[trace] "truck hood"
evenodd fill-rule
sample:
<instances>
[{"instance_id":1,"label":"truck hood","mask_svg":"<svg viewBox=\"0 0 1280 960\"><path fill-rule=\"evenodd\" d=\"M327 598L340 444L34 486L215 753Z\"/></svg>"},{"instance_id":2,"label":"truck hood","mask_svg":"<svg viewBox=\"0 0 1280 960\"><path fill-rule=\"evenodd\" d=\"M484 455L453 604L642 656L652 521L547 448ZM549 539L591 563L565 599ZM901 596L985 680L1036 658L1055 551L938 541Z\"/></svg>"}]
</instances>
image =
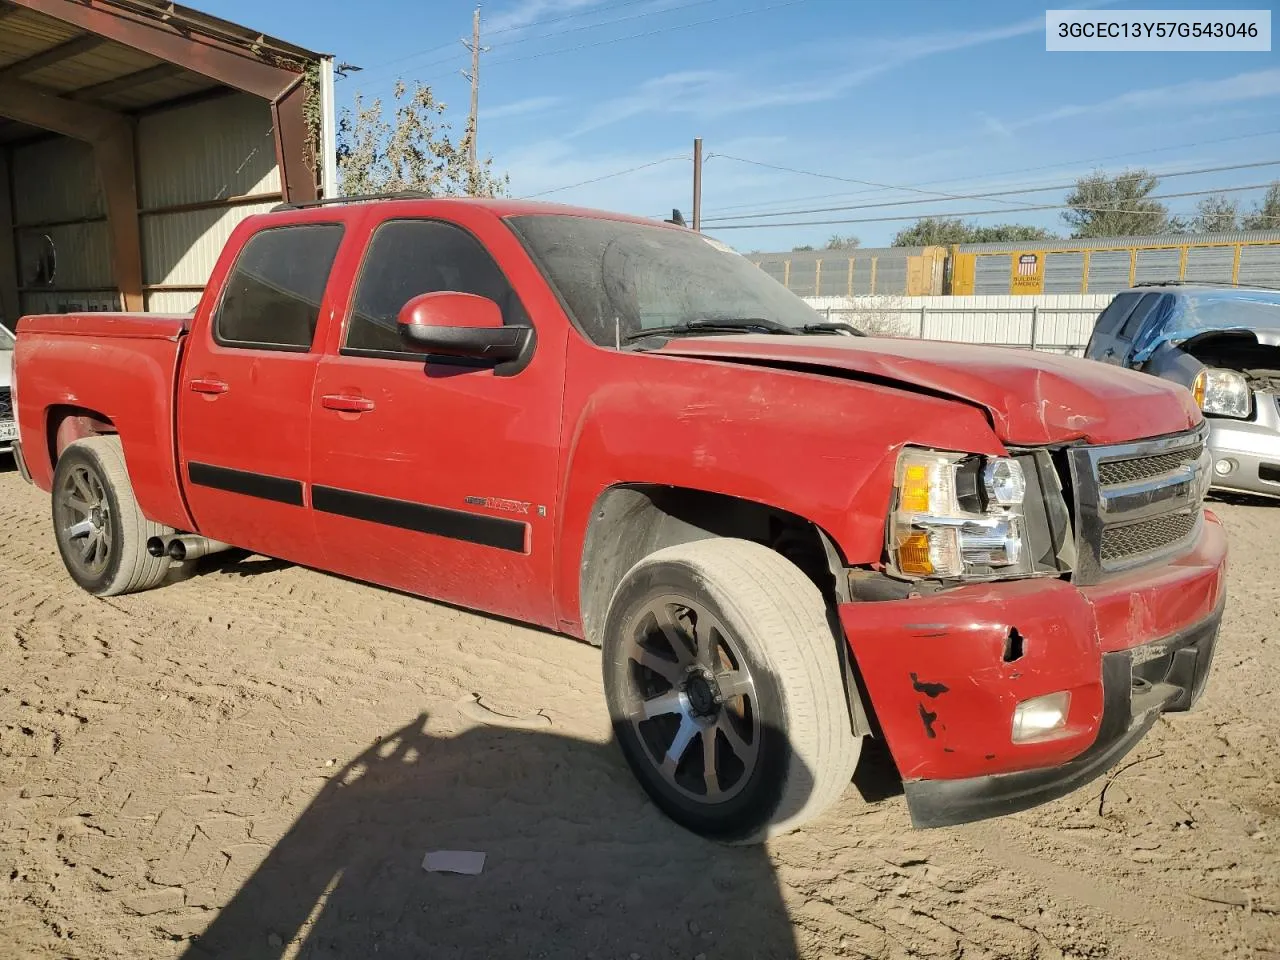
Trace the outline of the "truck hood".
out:
<instances>
[{"instance_id":1,"label":"truck hood","mask_svg":"<svg viewBox=\"0 0 1280 960\"><path fill-rule=\"evenodd\" d=\"M794 370L881 383L906 390L939 394L978 406L987 412L997 436L1007 444L1039 445L1081 441L1096 444L1109 444L1186 431L1203 419L1190 393L1184 388L1159 379L1095 361L1033 351L926 340L833 336L785 336L760 334L672 339L657 353Z\"/></svg>"}]
</instances>

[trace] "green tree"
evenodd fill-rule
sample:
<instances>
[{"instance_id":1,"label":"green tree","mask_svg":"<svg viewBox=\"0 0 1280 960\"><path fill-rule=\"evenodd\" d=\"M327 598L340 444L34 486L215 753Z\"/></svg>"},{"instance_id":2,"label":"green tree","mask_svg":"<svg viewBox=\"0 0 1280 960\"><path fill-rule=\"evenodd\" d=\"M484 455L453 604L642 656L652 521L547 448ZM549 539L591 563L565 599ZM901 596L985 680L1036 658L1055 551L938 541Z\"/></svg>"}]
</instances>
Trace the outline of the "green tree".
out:
<instances>
[{"instance_id":1,"label":"green tree","mask_svg":"<svg viewBox=\"0 0 1280 960\"><path fill-rule=\"evenodd\" d=\"M437 100L428 86L417 83L411 93L403 81L397 81L393 91L395 110L391 123L384 119L381 98L367 102L357 93L352 109L344 110L339 123L337 158L341 193L352 196L414 190L437 196L502 196L507 192L509 177L494 175L491 157L484 158L473 181L469 168L467 136L454 140L444 116L447 105Z\"/></svg>"},{"instance_id":2,"label":"green tree","mask_svg":"<svg viewBox=\"0 0 1280 960\"><path fill-rule=\"evenodd\" d=\"M1280 229L1280 179L1271 183L1261 203L1255 206L1253 210L1244 216L1242 226L1246 230Z\"/></svg>"},{"instance_id":3,"label":"green tree","mask_svg":"<svg viewBox=\"0 0 1280 960\"><path fill-rule=\"evenodd\" d=\"M1231 232L1238 229L1239 209L1238 201L1223 194L1211 194L1200 199L1197 204L1195 216L1191 222L1191 232L1200 233L1212 233Z\"/></svg>"},{"instance_id":4,"label":"green tree","mask_svg":"<svg viewBox=\"0 0 1280 960\"><path fill-rule=\"evenodd\" d=\"M860 239L853 235L845 236L835 234L828 239L825 245L825 249L830 250L850 250L855 249L860 246Z\"/></svg>"},{"instance_id":5,"label":"green tree","mask_svg":"<svg viewBox=\"0 0 1280 960\"><path fill-rule=\"evenodd\" d=\"M923 246L994 242L1035 241L1053 239L1054 235L1046 229L1029 225L1005 224L981 226L955 218L925 217L899 232L892 241L892 246Z\"/></svg>"},{"instance_id":6,"label":"green tree","mask_svg":"<svg viewBox=\"0 0 1280 960\"><path fill-rule=\"evenodd\" d=\"M1160 233L1170 226L1167 207L1156 199L1147 199L1159 182L1158 178L1143 169L1125 170L1113 178L1100 171L1079 179L1066 201L1070 208L1063 212L1062 217L1072 230L1072 236L1078 238L1111 237Z\"/></svg>"}]
</instances>

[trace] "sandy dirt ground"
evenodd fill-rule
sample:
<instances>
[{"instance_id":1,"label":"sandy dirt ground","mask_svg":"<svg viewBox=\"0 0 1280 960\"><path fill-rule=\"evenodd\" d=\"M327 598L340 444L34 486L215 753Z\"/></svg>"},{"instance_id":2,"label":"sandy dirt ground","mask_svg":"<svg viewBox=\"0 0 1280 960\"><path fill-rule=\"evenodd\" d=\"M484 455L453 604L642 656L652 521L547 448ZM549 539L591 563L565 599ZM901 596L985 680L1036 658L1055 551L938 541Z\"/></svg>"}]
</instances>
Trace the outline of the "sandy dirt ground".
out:
<instances>
[{"instance_id":1,"label":"sandy dirt ground","mask_svg":"<svg viewBox=\"0 0 1280 960\"><path fill-rule=\"evenodd\" d=\"M869 803L852 787L838 808L808 828L758 849L726 849L701 841L670 824L646 801L610 745L596 651L573 641L260 558L221 563L196 578L152 592L104 601L80 593L62 571L50 530L46 497L0 466L0 958L550 957L709 960L777 957L1128 958L1167 960L1280 957L1280 646L1279 507L1220 504L1233 541L1233 582L1215 672L1197 711L1164 719L1118 770L1064 800L1005 819L934 831L912 831L900 795ZM480 877L423 872L426 850L482 850L488 857Z\"/></svg>"}]
</instances>

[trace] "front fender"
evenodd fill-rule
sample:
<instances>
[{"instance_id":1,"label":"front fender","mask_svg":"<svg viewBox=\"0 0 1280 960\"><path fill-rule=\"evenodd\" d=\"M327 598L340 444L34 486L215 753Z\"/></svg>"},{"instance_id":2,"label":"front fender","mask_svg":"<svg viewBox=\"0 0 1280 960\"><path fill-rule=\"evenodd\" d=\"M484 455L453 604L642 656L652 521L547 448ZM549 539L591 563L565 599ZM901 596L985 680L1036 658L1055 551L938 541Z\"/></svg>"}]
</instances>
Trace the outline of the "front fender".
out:
<instances>
[{"instance_id":1,"label":"front fender","mask_svg":"<svg viewBox=\"0 0 1280 960\"><path fill-rule=\"evenodd\" d=\"M994 455L1004 452L982 411L965 403L816 373L761 369L723 361L608 351L575 343L570 347L561 468L560 524L557 536L557 608L562 630L580 632L580 565L593 507L606 490L620 484L666 485L715 493L767 505L804 518L826 531L848 563L858 565L880 561L897 453L905 443Z\"/></svg>"}]
</instances>

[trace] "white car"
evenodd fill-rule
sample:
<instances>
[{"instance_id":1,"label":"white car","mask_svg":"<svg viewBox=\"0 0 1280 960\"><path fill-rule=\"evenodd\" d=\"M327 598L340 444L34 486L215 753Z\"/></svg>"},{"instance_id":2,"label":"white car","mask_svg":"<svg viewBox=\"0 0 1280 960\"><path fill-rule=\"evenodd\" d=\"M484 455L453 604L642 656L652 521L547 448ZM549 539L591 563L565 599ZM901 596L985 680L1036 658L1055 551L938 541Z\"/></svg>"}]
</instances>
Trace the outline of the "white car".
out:
<instances>
[{"instance_id":1,"label":"white car","mask_svg":"<svg viewBox=\"0 0 1280 960\"><path fill-rule=\"evenodd\" d=\"M11 452L13 442L17 436L17 425L15 420L11 394L11 388L12 352L15 347L15 338L8 329L0 324L0 456Z\"/></svg>"}]
</instances>

